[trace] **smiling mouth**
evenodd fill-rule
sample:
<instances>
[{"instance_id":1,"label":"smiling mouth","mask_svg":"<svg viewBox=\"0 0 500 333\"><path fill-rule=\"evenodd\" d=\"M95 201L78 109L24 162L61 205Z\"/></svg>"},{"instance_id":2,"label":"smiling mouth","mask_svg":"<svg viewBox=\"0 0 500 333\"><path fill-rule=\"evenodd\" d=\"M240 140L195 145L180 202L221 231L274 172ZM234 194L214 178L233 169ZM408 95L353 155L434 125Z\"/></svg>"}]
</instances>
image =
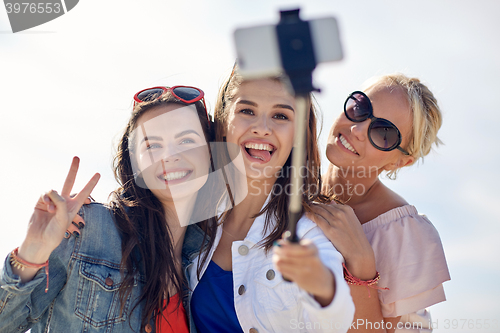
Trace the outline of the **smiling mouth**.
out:
<instances>
[{"instance_id":1,"label":"smiling mouth","mask_svg":"<svg viewBox=\"0 0 500 333\"><path fill-rule=\"evenodd\" d=\"M339 139L342 145L347 149L355 154L359 156L359 154L349 143L340 133L339 135Z\"/></svg>"},{"instance_id":2,"label":"smiling mouth","mask_svg":"<svg viewBox=\"0 0 500 333\"><path fill-rule=\"evenodd\" d=\"M186 178L192 173L192 170L185 170L181 171L178 171L165 173L158 176L159 179L168 182L170 182Z\"/></svg>"},{"instance_id":3,"label":"smiling mouth","mask_svg":"<svg viewBox=\"0 0 500 333\"><path fill-rule=\"evenodd\" d=\"M276 150L271 144L253 143L249 142L244 144L244 147L247 153L252 157L256 159L258 159L264 162L268 162L271 158L271 157Z\"/></svg>"}]
</instances>

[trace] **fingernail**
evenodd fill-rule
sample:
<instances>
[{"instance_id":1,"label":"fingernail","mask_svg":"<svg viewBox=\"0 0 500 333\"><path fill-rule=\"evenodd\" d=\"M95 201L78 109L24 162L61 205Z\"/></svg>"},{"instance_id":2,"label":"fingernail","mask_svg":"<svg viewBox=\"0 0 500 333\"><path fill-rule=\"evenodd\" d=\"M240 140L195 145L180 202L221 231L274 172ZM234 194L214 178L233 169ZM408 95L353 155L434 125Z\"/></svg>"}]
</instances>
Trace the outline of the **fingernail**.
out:
<instances>
[{"instance_id":1,"label":"fingernail","mask_svg":"<svg viewBox=\"0 0 500 333\"><path fill-rule=\"evenodd\" d=\"M66 231L64 236L66 239L70 237L70 233L67 231Z\"/></svg>"},{"instance_id":2,"label":"fingernail","mask_svg":"<svg viewBox=\"0 0 500 333\"><path fill-rule=\"evenodd\" d=\"M79 233L75 231L72 233L76 238L79 238L80 237L80 233Z\"/></svg>"},{"instance_id":3,"label":"fingernail","mask_svg":"<svg viewBox=\"0 0 500 333\"><path fill-rule=\"evenodd\" d=\"M72 224L76 227L81 230L82 229L83 229L85 225L81 222L78 222L78 225L76 222L72 221Z\"/></svg>"},{"instance_id":4,"label":"fingernail","mask_svg":"<svg viewBox=\"0 0 500 333\"><path fill-rule=\"evenodd\" d=\"M281 247L281 244L278 243L278 241L274 241L273 244L273 246Z\"/></svg>"}]
</instances>

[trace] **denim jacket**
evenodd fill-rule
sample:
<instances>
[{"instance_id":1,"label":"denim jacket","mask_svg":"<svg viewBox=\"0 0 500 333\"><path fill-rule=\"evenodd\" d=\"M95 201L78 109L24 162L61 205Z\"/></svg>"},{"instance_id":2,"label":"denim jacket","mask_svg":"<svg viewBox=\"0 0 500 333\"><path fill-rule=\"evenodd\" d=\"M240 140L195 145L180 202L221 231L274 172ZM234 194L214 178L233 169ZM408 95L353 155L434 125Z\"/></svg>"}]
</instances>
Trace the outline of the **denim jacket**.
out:
<instances>
[{"instance_id":1,"label":"denim jacket","mask_svg":"<svg viewBox=\"0 0 500 333\"><path fill-rule=\"evenodd\" d=\"M62 241L49 257L49 291L45 293L46 275L44 270L40 270L32 280L26 283L21 283L20 278L13 274L9 261L10 255L6 258L3 268L0 272L0 333L24 332L30 329L32 333L47 332L141 332L141 315L143 307L142 303L132 312L146 279L143 274L137 274L131 294L126 298L121 312L118 291L123 278L120 272L121 252L121 238L116 228L114 218L110 209L102 204L93 203L82 207L81 214L87 223L79 238L71 237ZM182 257L183 267L189 267L199 251L203 238L203 231L196 225L190 225L187 229L184 241ZM187 291L184 301L185 310L189 311ZM191 324L191 333L196 331ZM154 322L149 323L154 330Z\"/></svg>"}]
</instances>

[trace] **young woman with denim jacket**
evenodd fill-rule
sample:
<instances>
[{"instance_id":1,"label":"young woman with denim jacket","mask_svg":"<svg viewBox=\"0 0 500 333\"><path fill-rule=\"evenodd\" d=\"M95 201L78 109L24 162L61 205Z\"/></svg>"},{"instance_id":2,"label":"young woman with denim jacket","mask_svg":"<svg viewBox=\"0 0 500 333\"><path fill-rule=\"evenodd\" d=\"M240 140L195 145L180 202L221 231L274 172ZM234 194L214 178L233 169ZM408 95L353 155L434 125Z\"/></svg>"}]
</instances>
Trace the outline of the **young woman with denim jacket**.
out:
<instances>
[{"instance_id":1,"label":"young woman with denim jacket","mask_svg":"<svg viewBox=\"0 0 500 333\"><path fill-rule=\"evenodd\" d=\"M109 206L93 203L83 207L80 212L86 223L79 237L65 238L65 231L100 177L96 174L76 197L69 197L77 173L79 160L75 158L61 193L52 190L40 198L31 219L26 237L20 248L8 256L0 276L0 332L71 332L188 332L184 308L186 280L181 267L187 267L210 237L210 226L207 220L202 223L203 231L196 225L189 225L190 212L201 204L196 196L209 171L210 165L209 143L211 127L202 98L204 92L195 88L172 89L156 88L136 95L133 113L120 142L115 160L115 175L121 186L115 193ZM28 266L48 261L48 273Z\"/></svg>"},{"instance_id":2,"label":"young woman with denim jacket","mask_svg":"<svg viewBox=\"0 0 500 333\"><path fill-rule=\"evenodd\" d=\"M231 143L238 148L227 153L230 159L239 154L244 158L239 167L241 173L246 175L244 186L248 187L248 196L221 216L213 247L209 250L206 262L197 270L198 265L194 264L190 267L191 305L192 316L199 332L312 332L346 332L352 320L354 308L348 287L342 275L342 258L318 227L309 219L302 217L297 224L298 236L302 239L299 245L280 240L288 225L287 211L290 176L291 152L294 134L295 102L279 78L244 81L236 70L230 76L221 90L215 110L216 141ZM312 105L309 111L309 126L307 130L306 170L301 170L304 177L304 194L302 202L305 208L311 200L318 198L320 186L320 162L316 139L316 118ZM286 282L283 276L293 282Z\"/></svg>"}]
</instances>

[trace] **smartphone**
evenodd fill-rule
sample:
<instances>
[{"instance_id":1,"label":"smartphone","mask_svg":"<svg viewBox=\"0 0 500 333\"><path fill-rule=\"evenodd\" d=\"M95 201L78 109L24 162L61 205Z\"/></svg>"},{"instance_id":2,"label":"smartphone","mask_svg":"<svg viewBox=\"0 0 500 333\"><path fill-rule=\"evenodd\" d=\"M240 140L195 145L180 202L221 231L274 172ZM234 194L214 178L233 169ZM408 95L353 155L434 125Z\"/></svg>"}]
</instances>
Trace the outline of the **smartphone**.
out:
<instances>
[{"instance_id":1,"label":"smartphone","mask_svg":"<svg viewBox=\"0 0 500 333\"><path fill-rule=\"evenodd\" d=\"M276 25L263 25L251 27L235 29L234 36L240 74L247 78L254 78L274 76L283 73L281 58L276 29ZM325 17L308 21L313 43L313 48L317 64L341 60L343 55L337 22L335 18L331 17Z\"/></svg>"}]
</instances>

